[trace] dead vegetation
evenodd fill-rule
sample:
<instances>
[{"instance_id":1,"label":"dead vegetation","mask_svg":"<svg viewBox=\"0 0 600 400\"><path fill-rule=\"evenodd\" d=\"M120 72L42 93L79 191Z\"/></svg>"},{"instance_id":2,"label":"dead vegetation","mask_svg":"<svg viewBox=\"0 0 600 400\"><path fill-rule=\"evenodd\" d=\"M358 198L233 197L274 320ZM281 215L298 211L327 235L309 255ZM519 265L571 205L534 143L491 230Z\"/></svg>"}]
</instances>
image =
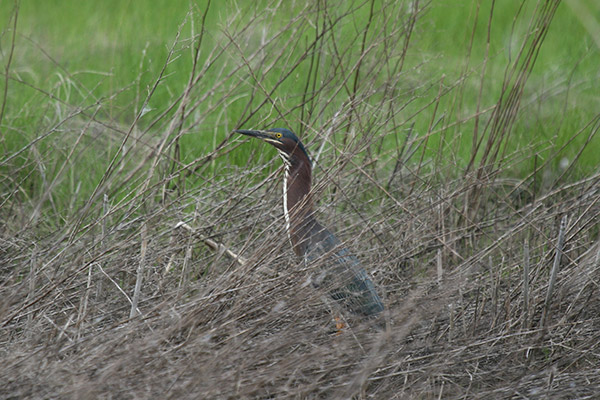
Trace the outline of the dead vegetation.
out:
<instances>
[{"instance_id":1,"label":"dead vegetation","mask_svg":"<svg viewBox=\"0 0 600 400\"><path fill-rule=\"evenodd\" d=\"M182 207L157 207L156 215L120 231L114 222L98 244L92 245L95 233L83 235L91 244L71 247L56 255L57 244L3 239L4 274L2 320L3 397L197 397L371 397L377 398L412 397L525 397L586 398L599 390L598 313L599 246L597 240L598 193L597 176L561 189L534 203L516 205L501 196L491 196L473 226L456 227L457 213L439 213L440 206L457 204L468 190L456 180L451 191L441 190L441 185L421 187L417 196L372 197L383 212L363 223L351 211L330 222L340 229L385 292L390 322L389 331L376 331L357 322L341 336L332 335L331 316L316 294L304 284L310 271L303 270L293 258L284 232L277 188L269 182L258 187L244 187L240 194L218 202L219 194L205 188L178 199L196 204L193 223L199 228L195 235L174 227ZM233 260L223 251L213 252L202 241L203 234L246 256L244 265ZM138 304L140 315L130 318L137 273L143 273ZM556 258L561 217L564 221L562 255ZM219 232L215 227L226 214L231 227ZM410 184L405 181L393 191L409 190ZM373 195L377 189L365 184L362 189ZM438 281L437 264L441 259L442 278ZM203 194L216 200L202 203ZM551 289L552 271L557 273Z\"/></svg>"},{"instance_id":2,"label":"dead vegetation","mask_svg":"<svg viewBox=\"0 0 600 400\"><path fill-rule=\"evenodd\" d=\"M323 27L296 60L285 59L280 85L302 60L327 53L342 72L309 70L301 117L284 108L266 87L263 73L287 55L276 37L260 44L243 42L252 21L236 33L226 32L227 44L213 51L204 66L195 64L187 87L168 112L160 116L143 131L136 126L142 111L129 127L101 120L92 112L79 110L58 126L71 146L58 162L40 144L54 133L53 129L27 144L28 162L40 171L54 171L55 176L42 176L40 190L26 196L28 178L2 180L13 191L2 197L3 230L0 245L0 379L1 398L593 398L600 390L600 245L598 233L600 173L576 181L552 169L548 160L522 179L509 178L512 165L537 157L535 143L516 153L503 153L518 114L528 74L558 2L540 1L518 58L507 69L505 85L497 104L480 104L471 116L454 122L435 115L441 97L459 91L461 79L448 87L436 81L429 106L410 115L402 113L421 94L401 87L405 49L422 10L417 1L398 18L364 36L359 59L346 71L349 49L335 47L335 25L345 17L326 7L308 6L304 13ZM334 335L330 312L306 282L310 272L295 260L284 230L280 193L280 171L268 152L253 153L245 168L227 163L235 152L248 152L248 144L230 137L192 161L182 158L180 138L202 130L217 106L200 107L211 92L220 94L219 107L242 88L229 83L238 73L254 88L239 123L277 120L276 125L301 126L308 150L314 157L319 216L359 257L385 295L388 327L381 331L355 320L342 335ZM55 206L56 189L81 149L102 153L118 137L118 145L95 187L87 193L73 192L75 206L63 210ZM442 154L454 151L451 135L470 120L477 119L472 159L463 165ZM254 45L259 47L230 70L227 63L211 89L202 80L210 64L221 57L246 54ZM413 132L413 117L431 120L427 132ZM597 118L576 134L596 135ZM300 17L281 31L307 29ZM259 118L263 106L276 111ZM202 48L202 34L196 35L195 47ZM432 151L428 146L434 141L442 143ZM342 87L346 101L337 101Z\"/></svg>"}]
</instances>

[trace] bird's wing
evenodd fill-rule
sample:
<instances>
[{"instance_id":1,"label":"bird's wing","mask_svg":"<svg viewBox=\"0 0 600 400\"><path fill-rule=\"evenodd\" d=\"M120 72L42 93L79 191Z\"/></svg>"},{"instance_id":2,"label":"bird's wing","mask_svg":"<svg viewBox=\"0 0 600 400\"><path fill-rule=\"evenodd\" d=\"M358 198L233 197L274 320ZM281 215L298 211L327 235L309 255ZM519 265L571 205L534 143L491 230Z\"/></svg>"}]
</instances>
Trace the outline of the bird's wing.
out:
<instances>
[{"instance_id":1,"label":"bird's wing","mask_svg":"<svg viewBox=\"0 0 600 400\"><path fill-rule=\"evenodd\" d=\"M320 270L312 281L314 285L328 292L331 297L356 314L373 315L380 313L384 308L383 304L371 279L356 257L347 249L342 247L340 242L327 229L323 228L319 240L311 245L312 250L306 253L305 262L319 262Z\"/></svg>"}]
</instances>

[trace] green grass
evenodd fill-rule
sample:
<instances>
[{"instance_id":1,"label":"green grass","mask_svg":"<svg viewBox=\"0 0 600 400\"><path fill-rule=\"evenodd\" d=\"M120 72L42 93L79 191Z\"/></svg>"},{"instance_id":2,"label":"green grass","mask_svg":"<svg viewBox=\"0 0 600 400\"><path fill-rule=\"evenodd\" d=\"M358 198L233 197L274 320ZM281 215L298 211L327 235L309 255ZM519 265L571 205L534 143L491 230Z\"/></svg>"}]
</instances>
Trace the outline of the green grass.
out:
<instances>
[{"instance_id":1,"label":"green grass","mask_svg":"<svg viewBox=\"0 0 600 400\"><path fill-rule=\"evenodd\" d=\"M475 20L476 2L435 2L418 15L401 74L385 76L400 57L400 46L390 53L383 47L398 43L378 39L394 18L403 19L410 10L410 3L383 6L381 2L374 2L372 20L369 24L370 3L357 2L322 13L315 6L285 5L273 10L269 1L258 5L213 2L208 9L198 64L214 59L190 94L192 102L210 92L184 120L178 159L184 166L209 154L236 127L288 125L317 149L336 112L346 113L354 91L355 68L361 49L364 30L368 27L365 44L375 44L362 62L358 83L360 121L349 119L350 127L342 123L330 137L335 155L348 132L354 132L356 155L364 154L360 135L381 142L381 160L393 155L412 125L413 134L423 139L431 125L433 133L409 162L418 166L420 158L462 172L471 158L475 111L490 108L498 101L506 68L516 57L536 4L496 3L491 24L489 53L486 49L490 2L483 2ZM159 118L160 114L176 103L189 81L196 42L208 2L134 2L110 1L102 2L51 1L20 3L15 50L9 72L9 87L1 133L6 156L14 155L42 134L48 134L36 144L41 161L27 149L2 166L4 173L17 170L23 192L34 198L48 188L39 179L39 169L58 172L81 128L92 115L122 133L83 134L82 143L55 186L64 208L70 202L74 182L81 181L81 201L95 188L145 101L148 112L141 117L135 127L150 148L169 126L174 110ZM573 137L596 117L599 107L598 50L575 8L562 4L555 16L525 88L516 122L502 148L505 155L514 155L518 162L510 162L504 174L521 178L531 177L534 165L544 164L552 176L559 176L565 166L583 149L567 178L579 179L597 168L596 150L600 144L590 128ZM13 2L0 4L2 65L6 65L11 50ZM236 151L207 164L214 175L224 163L246 164L247 153ZM314 50L307 50L322 25L338 19ZM394 100L386 99L380 88L393 82ZM248 59L266 41L274 37L275 41L264 48L265 55ZM394 123L368 123L382 118L393 111ZM311 103L302 103L313 89L320 94ZM173 49L161 81L152 89ZM490 115L489 111L479 121L481 131ZM440 89L452 89L435 101ZM581 2L592 13L596 6ZM468 45L476 21L473 45ZM254 72L243 65L246 57ZM253 151L263 151L262 147L252 144ZM559 154L554 150L569 142ZM225 49L219 57L211 52Z\"/></svg>"}]
</instances>

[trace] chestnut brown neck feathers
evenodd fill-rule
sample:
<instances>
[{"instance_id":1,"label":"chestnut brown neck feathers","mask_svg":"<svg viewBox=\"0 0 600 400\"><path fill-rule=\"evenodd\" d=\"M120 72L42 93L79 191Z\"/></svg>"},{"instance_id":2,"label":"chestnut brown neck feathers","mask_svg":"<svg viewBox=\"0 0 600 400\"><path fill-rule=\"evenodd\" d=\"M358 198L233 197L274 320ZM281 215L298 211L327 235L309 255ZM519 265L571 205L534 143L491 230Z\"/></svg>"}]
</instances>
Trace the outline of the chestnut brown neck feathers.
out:
<instances>
[{"instance_id":1,"label":"chestnut brown neck feathers","mask_svg":"<svg viewBox=\"0 0 600 400\"><path fill-rule=\"evenodd\" d=\"M312 180L311 171L311 164L304 151L297 147L291 154L287 154L281 151L279 153L284 162L283 205L287 231L296 255L303 256L305 252L305 239L307 235L317 222L314 217L314 212L311 192L310 194Z\"/></svg>"}]
</instances>

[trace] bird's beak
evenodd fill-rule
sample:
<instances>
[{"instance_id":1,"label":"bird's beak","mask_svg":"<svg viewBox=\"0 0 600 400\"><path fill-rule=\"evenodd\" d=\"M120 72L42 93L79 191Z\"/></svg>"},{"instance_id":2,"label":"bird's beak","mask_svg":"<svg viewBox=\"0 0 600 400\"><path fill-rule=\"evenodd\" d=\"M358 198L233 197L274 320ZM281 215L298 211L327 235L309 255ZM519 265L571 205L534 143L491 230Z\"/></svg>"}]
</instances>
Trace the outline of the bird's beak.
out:
<instances>
[{"instance_id":1,"label":"bird's beak","mask_svg":"<svg viewBox=\"0 0 600 400\"><path fill-rule=\"evenodd\" d=\"M279 144L282 142L276 138L275 133L273 132L262 130L236 130L235 132L245 135L258 138L272 144Z\"/></svg>"}]
</instances>

